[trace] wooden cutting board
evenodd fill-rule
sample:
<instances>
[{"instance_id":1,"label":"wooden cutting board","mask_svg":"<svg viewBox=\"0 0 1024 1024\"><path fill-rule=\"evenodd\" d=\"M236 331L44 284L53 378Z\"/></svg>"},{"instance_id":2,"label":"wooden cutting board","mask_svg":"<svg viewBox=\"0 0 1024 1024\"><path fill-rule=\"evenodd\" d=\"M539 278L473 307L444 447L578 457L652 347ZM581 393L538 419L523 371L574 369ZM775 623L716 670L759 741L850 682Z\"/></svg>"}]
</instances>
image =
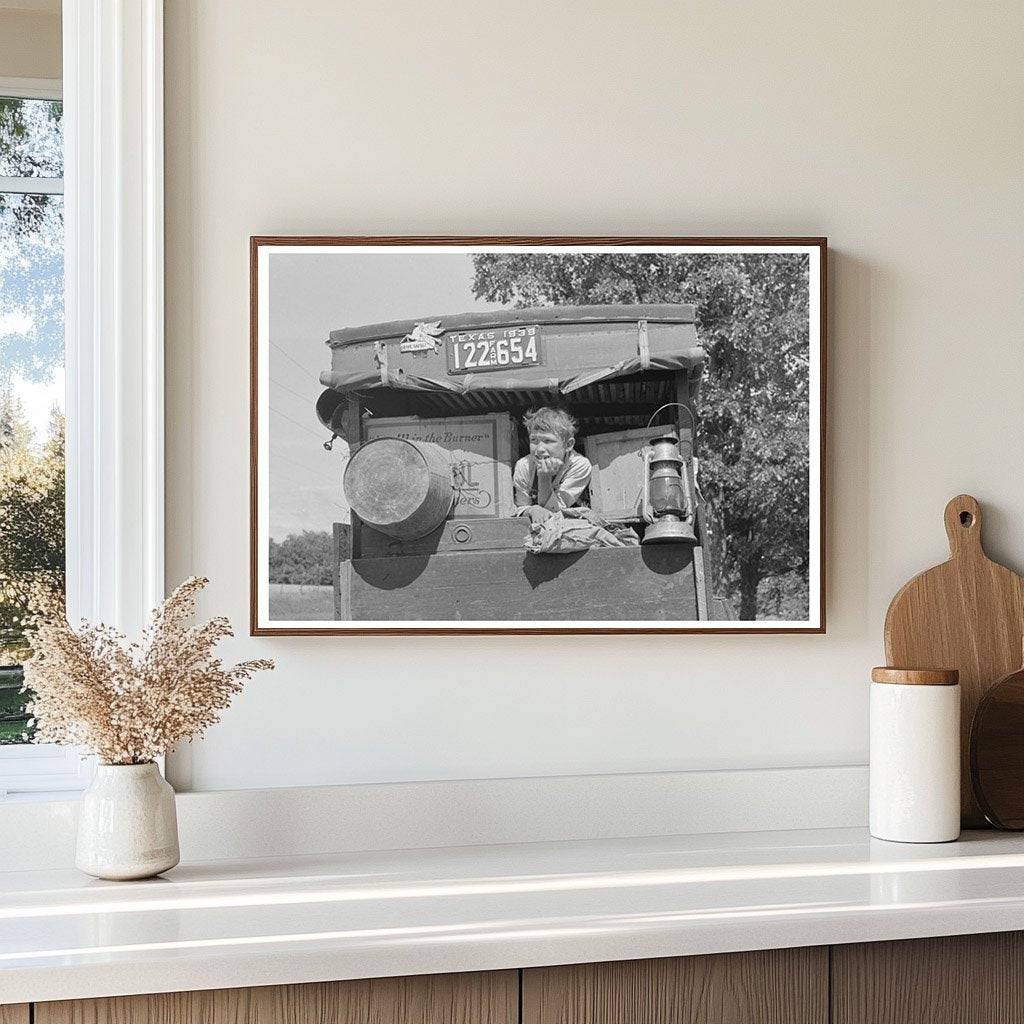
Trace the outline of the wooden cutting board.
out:
<instances>
[{"instance_id":1,"label":"wooden cutting board","mask_svg":"<svg viewBox=\"0 0 1024 1024\"><path fill-rule=\"evenodd\" d=\"M902 587L893 598L886 614L884 636L887 665L903 668L958 668L962 695L961 746L961 816L965 827L985 826L985 819L972 791L969 752L970 729L977 705L990 686L1020 666L1021 639L1024 634L1024 578L987 558L982 547L982 512L977 501L969 495L958 495L947 504L944 515L951 559L919 574Z\"/></svg>"},{"instance_id":2,"label":"wooden cutting board","mask_svg":"<svg viewBox=\"0 0 1024 1024\"><path fill-rule=\"evenodd\" d=\"M989 688L980 701L972 723L970 757L973 792L987 820L998 828L1024 830L1024 666Z\"/></svg>"}]
</instances>

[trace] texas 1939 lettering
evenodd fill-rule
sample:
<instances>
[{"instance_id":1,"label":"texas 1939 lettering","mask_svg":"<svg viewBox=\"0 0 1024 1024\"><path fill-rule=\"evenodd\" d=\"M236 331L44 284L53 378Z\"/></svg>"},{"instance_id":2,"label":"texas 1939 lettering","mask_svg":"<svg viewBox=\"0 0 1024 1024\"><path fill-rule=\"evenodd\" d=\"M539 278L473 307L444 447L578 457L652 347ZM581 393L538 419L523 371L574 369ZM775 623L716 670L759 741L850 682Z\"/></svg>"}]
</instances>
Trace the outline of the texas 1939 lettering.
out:
<instances>
[{"instance_id":1,"label":"texas 1939 lettering","mask_svg":"<svg viewBox=\"0 0 1024 1024\"><path fill-rule=\"evenodd\" d=\"M539 365L540 361L537 343L536 329L507 329L503 331L488 331L468 332L450 335L450 367L453 372L463 372L474 369L496 369L507 366Z\"/></svg>"}]
</instances>

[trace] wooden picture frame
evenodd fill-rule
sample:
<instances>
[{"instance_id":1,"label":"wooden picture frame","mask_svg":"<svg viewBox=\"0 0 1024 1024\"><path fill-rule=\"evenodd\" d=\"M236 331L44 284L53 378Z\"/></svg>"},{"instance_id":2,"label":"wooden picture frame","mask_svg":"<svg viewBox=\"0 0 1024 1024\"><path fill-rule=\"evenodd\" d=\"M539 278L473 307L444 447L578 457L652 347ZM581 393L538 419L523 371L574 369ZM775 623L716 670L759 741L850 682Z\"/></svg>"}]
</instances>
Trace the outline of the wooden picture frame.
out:
<instances>
[{"instance_id":1,"label":"wooden picture frame","mask_svg":"<svg viewBox=\"0 0 1024 1024\"><path fill-rule=\"evenodd\" d=\"M824 633L826 628L825 501L827 338L827 239L818 237L254 236L250 239L250 632L254 636L591 634ZM763 598L755 580L756 619L721 618L739 603L715 590L731 570L718 565L728 542L714 536L715 526L729 519L711 511L700 488L711 491L700 449L699 372L663 340L673 331L698 331L699 313L688 303L544 304L522 314L507 301L477 314L427 306L412 314L397 301L402 315L379 316L370 328L366 318L348 316L342 299L329 329L315 339L271 326L269 292L275 289L274 311L289 307L286 284L274 284L273 267L305 295L345 292L331 284L317 293L307 291L325 268L346 266L347 282L361 280L351 267L386 265L375 258L457 256L498 259L497 266L518 266L514 256L545 257L537 265L556 268L559 258L594 258L599 267L647 259L652 269L685 256L695 265L769 267L772 257L806 258L806 290L785 309L785 321L762 314L759 329L774 338L776 322L805 342L806 377L794 376L795 413L787 413L789 436L801 437L806 417L807 457L790 459L806 469L806 492L797 495L807 508L806 547L797 528L792 565L807 565L805 589L795 568L776 575L798 594ZM459 414L500 412L502 395L514 395L508 411L521 418L527 391L502 391L500 382L520 387L558 369L558 404L574 388L567 410L584 424L602 421L603 405L589 399L608 383L589 383L588 373L615 385L622 394L635 383L643 397L615 406L606 426L588 430L587 437L641 428L652 401L642 387L651 381L679 412L656 412L676 439L695 543L642 544L627 555L619 548L563 554L529 554L522 546L530 524L508 512L471 519L458 511L424 538L386 536L349 511L350 522L336 521L315 532L332 564L332 583L302 583L280 551L295 538L306 537L302 525L282 543L271 538L271 494L295 498L300 476L321 495L330 495L327 480L337 487L345 506L341 469L325 471L316 440L343 445L355 437L355 452L363 439L362 424L373 418ZM620 345L619 331L638 339L636 352L612 366L542 366L562 355L527 356L513 381L510 368L494 366L496 345L492 337L480 358L489 362L467 374L461 365L458 385L441 380L434 358L452 369L455 333L485 329L513 336L535 329L561 352L580 352L582 343ZM537 608L594 608L595 593L607 602L598 618L524 618L534 600ZM608 619L616 607L655 609L659 617L678 607L691 612L688 618ZM761 617L761 602L773 600L808 609L803 619ZM308 376L315 366L331 384L304 414ZM296 456L271 447L275 430L309 446ZM502 618L463 618L490 608L488 593L500 594ZM314 341L331 345L331 360L311 356ZM271 382L270 362L297 376ZM631 525L646 538L651 525L638 514ZM271 492L271 465L276 459L284 471ZM410 377L425 373L422 391L409 390ZM292 404L271 403L272 386ZM648 520L660 521L650 501L643 508ZM474 457L458 450L470 477ZM481 508L492 496L477 490L472 493ZM451 618L419 618L439 608ZM488 592L489 566L496 565L494 587ZM319 256L315 275L300 272ZM274 577L282 582L271 583L271 550L275 550ZM455 486L456 506L466 492ZM577 377L567 386L565 374L578 371ZM291 617L293 599L302 618ZM590 482L606 482L599 470ZM625 493L637 483L631 474ZM743 600L750 609L750 587Z\"/></svg>"}]
</instances>

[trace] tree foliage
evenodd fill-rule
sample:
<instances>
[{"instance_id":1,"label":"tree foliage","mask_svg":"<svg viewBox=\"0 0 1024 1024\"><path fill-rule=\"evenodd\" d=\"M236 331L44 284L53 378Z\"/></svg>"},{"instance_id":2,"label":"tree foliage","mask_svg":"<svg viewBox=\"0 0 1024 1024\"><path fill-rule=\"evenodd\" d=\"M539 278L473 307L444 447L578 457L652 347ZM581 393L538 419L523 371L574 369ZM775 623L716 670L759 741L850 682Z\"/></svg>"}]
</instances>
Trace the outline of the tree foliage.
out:
<instances>
[{"instance_id":1,"label":"tree foliage","mask_svg":"<svg viewBox=\"0 0 1024 1024\"><path fill-rule=\"evenodd\" d=\"M16 375L33 382L47 379L63 354L63 196L43 193L0 193L0 385L8 386ZM59 177L63 174L61 103L52 101L0 98L0 175L19 178Z\"/></svg>"},{"instance_id":2,"label":"tree foliage","mask_svg":"<svg viewBox=\"0 0 1024 1024\"><path fill-rule=\"evenodd\" d=\"M11 177L61 177L63 172L62 105L59 101L5 97L0 97L0 139L4 143L0 150L0 175Z\"/></svg>"},{"instance_id":3,"label":"tree foliage","mask_svg":"<svg viewBox=\"0 0 1024 1024\"><path fill-rule=\"evenodd\" d=\"M40 448L32 444L32 433L17 400L7 393L0 402L0 647L0 662L20 661L28 653L24 632L25 621L39 612L62 610L65 579L65 527L64 416L54 411L48 436Z\"/></svg>"},{"instance_id":4,"label":"tree foliage","mask_svg":"<svg viewBox=\"0 0 1024 1024\"><path fill-rule=\"evenodd\" d=\"M698 446L701 491L711 506L711 535L727 590L740 596L739 618L806 618L808 613L809 349L809 261L803 254L639 254L625 253L559 254L512 253L476 255L474 289L477 298L523 307L553 304L695 303L700 340L708 352L708 369L701 396Z\"/></svg>"},{"instance_id":5,"label":"tree foliage","mask_svg":"<svg viewBox=\"0 0 1024 1024\"><path fill-rule=\"evenodd\" d=\"M299 534L291 534L282 541L270 540L269 549L269 582L284 584L322 585L333 585L333 539L331 533L324 531L305 530ZM343 544L343 552L347 551L347 544Z\"/></svg>"},{"instance_id":6,"label":"tree foliage","mask_svg":"<svg viewBox=\"0 0 1024 1024\"><path fill-rule=\"evenodd\" d=\"M8 392L0 397L0 744L30 740L33 730L25 725L24 704L30 696L20 691L20 670L3 667L20 665L30 653L25 627L39 614L63 614L65 579L65 534L64 419L57 411L53 413L49 434L41 446L34 444L33 433L18 401Z\"/></svg>"}]
</instances>

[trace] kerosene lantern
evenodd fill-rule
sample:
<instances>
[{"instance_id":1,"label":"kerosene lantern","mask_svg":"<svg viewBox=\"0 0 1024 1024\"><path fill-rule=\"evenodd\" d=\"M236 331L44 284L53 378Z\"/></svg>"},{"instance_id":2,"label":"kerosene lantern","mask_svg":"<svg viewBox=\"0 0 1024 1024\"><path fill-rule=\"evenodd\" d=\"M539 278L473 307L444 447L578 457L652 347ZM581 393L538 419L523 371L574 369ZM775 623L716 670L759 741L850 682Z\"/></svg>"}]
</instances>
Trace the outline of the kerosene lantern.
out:
<instances>
[{"instance_id":1,"label":"kerosene lantern","mask_svg":"<svg viewBox=\"0 0 1024 1024\"><path fill-rule=\"evenodd\" d=\"M644 517L649 524L645 532L643 543L696 543L693 521L693 504L690 492L689 479L679 447L679 436L671 431L652 439L644 452L644 480L643 503Z\"/></svg>"}]
</instances>

